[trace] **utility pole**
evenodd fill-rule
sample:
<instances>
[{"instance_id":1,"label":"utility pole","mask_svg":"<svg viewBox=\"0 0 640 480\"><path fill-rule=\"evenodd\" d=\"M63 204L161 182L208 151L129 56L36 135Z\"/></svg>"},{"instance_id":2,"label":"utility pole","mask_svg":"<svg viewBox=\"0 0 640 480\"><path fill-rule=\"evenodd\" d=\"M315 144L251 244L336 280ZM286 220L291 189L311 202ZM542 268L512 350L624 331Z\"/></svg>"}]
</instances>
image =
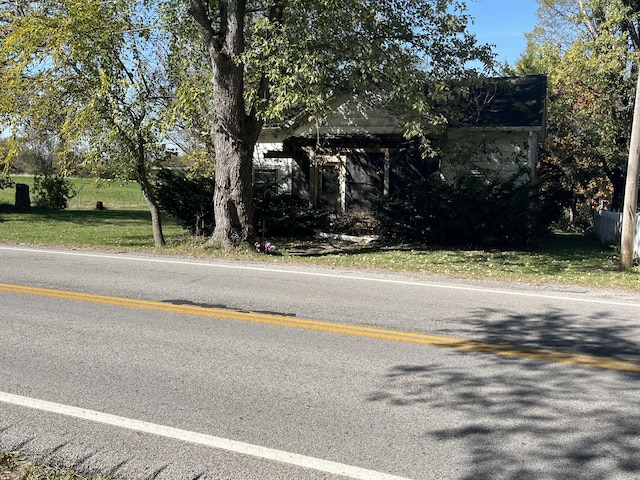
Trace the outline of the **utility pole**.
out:
<instances>
[{"instance_id":1,"label":"utility pole","mask_svg":"<svg viewBox=\"0 0 640 480\"><path fill-rule=\"evenodd\" d=\"M633 261L636 215L638 199L638 187L640 156L640 66L639 64L634 109L634 113L627 169L622 217L621 252L621 268L629 268L633 267Z\"/></svg>"}]
</instances>

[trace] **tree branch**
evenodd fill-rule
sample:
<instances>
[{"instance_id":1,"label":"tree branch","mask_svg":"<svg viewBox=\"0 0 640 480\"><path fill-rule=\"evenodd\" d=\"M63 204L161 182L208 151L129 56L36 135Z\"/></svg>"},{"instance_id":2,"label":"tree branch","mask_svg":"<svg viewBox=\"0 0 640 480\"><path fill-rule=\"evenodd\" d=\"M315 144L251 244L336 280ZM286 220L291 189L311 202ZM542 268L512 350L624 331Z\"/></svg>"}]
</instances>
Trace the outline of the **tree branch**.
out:
<instances>
[{"instance_id":1,"label":"tree branch","mask_svg":"<svg viewBox=\"0 0 640 480\"><path fill-rule=\"evenodd\" d=\"M257 102L268 100L270 99L270 83L265 73L262 73L257 93L257 99L252 106L250 112L250 117L255 118L257 113ZM284 17L284 0L273 0L270 7L268 15L269 21L276 24L281 24Z\"/></svg>"},{"instance_id":2,"label":"tree branch","mask_svg":"<svg viewBox=\"0 0 640 480\"><path fill-rule=\"evenodd\" d=\"M193 18L196 23L197 27L201 34L206 45L214 48L218 51L220 51L222 47L217 37L218 37L217 33L213 27L213 22L209 15L206 0L189 0L188 14Z\"/></svg>"}]
</instances>

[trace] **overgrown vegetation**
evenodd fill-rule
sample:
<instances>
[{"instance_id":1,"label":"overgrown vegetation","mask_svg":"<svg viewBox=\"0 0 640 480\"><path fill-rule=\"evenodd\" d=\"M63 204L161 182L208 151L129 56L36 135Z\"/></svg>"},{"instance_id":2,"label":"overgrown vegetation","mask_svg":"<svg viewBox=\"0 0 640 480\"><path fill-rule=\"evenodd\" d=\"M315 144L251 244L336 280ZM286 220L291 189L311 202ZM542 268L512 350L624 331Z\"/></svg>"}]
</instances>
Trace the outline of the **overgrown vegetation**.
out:
<instances>
[{"instance_id":1,"label":"overgrown vegetation","mask_svg":"<svg viewBox=\"0 0 640 480\"><path fill-rule=\"evenodd\" d=\"M269 182L254 186L254 199L256 231L260 236L307 236L328 228L330 221L330 215L325 211L310 208L307 202L291 195L278 193L278 184Z\"/></svg>"},{"instance_id":2,"label":"overgrown vegetation","mask_svg":"<svg viewBox=\"0 0 640 480\"><path fill-rule=\"evenodd\" d=\"M163 169L158 173L155 188L162 209L167 213L180 225L192 234L199 237L211 235L215 226L213 212L214 178L178 170ZM254 185L255 230L257 235L284 236L309 236L320 230L326 230L330 224L329 214L325 211L310 209L307 203L295 196L279 194L277 183L267 183Z\"/></svg>"},{"instance_id":3,"label":"overgrown vegetation","mask_svg":"<svg viewBox=\"0 0 640 480\"><path fill-rule=\"evenodd\" d=\"M517 63L514 74L548 74L549 88L548 97L547 138L542 153L539 171L551 176L558 191L563 193L561 200L565 214L562 223L576 230L583 230L591 208L601 203L614 210L622 209L633 114L633 101L638 71L637 63L640 53L640 4L635 0L540 0L535 29L529 35L527 48Z\"/></svg>"},{"instance_id":4,"label":"overgrown vegetation","mask_svg":"<svg viewBox=\"0 0 640 480\"><path fill-rule=\"evenodd\" d=\"M8 188L12 188L16 185L15 184L11 178L7 177L3 178L0 178L0 190Z\"/></svg>"},{"instance_id":5,"label":"overgrown vegetation","mask_svg":"<svg viewBox=\"0 0 640 480\"><path fill-rule=\"evenodd\" d=\"M71 181L58 175L52 174L46 174L34 177L34 202L37 207L45 208L55 210L62 210L68 207L68 201L76 195L75 190Z\"/></svg>"},{"instance_id":6,"label":"overgrown vegetation","mask_svg":"<svg viewBox=\"0 0 640 480\"><path fill-rule=\"evenodd\" d=\"M162 169L158 174L155 184L156 195L162 209L166 212L180 225L195 236L208 236L212 234L214 227L213 207L214 179L203 175L190 175L183 171L179 170Z\"/></svg>"},{"instance_id":7,"label":"overgrown vegetation","mask_svg":"<svg viewBox=\"0 0 640 480\"><path fill-rule=\"evenodd\" d=\"M257 229L264 224L271 236L300 236L319 232L342 233L352 235L377 235L390 242L401 242L423 245L493 247L528 247L540 242L562 215L553 191L547 189L547 178L530 181L524 171L505 179L498 176L470 180L457 185L448 184L437 175L407 178L403 188L389 197L380 195L373 200L373 212L348 212L342 215L330 215L327 211L310 209L308 203L294 196L278 193L278 185L260 184L255 188L255 197Z\"/></svg>"},{"instance_id":8,"label":"overgrown vegetation","mask_svg":"<svg viewBox=\"0 0 640 480\"><path fill-rule=\"evenodd\" d=\"M492 178L481 181L474 179L455 185L449 184L435 174L425 179L420 178L408 179L405 188L390 197L378 197L375 204L382 232L388 238L405 242L417 242L430 245L474 245L480 247L525 247L536 243L547 233L550 221L547 205L538 198L539 182L523 182L518 174L508 179Z\"/></svg>"},{"instance_id":9,"label":"overgrown vegetation","mask_svg":"<svg viewBox=\"0 0 640 480\"><path fill-rule=\"evenodd\" d=\"M242 249L230 254L206 244L206 238L195 238L175 222L166 221L167 246L158 252L154 247L149 227L150 217L136 183L108 182L97 184L89 180L74 179L73 183L78 193L67 210L57 211L34 208L27 212L16 212L6 207L0 210L0 242L80 248L100 248L108 250L154 252L212 258L220 257L277 262L298 262L345 268L371 268L462 277L541 283L577 284L640 290L640 268L624 272L619 269L617 249L600 244L592 237L576 234L553 234L526 248L487 248L463 246L453 247L417 242L410 243L397 240L387 240L366 244L351 243L328 239L320 239L312 235L288 236L278 234L275 212L272 223L267 223L267 239L276 245L279 256L273 257ZM322 221L322 223L341 233L368 233L370 217L355 215ZM12 203L14 193L12 189L0 190L0 204ZM108 209L95 210L96 199L102 200ZM314 225L309 212L309 226ZM23 177L14 179L26 182Z\"/></svg>"},{"instance_id":10,"label":"overgrown vegetation","mask_svg":"<svg viewBox=\"0 0 640 480\"><path fill-rule=\"evenodd\" d=\"M106 478L102 476L87 476L81 475L72 470L53 466L35 464L27 460L17 452L0 452L0 480L100 480Z\"/></svg>"}]
</instances>

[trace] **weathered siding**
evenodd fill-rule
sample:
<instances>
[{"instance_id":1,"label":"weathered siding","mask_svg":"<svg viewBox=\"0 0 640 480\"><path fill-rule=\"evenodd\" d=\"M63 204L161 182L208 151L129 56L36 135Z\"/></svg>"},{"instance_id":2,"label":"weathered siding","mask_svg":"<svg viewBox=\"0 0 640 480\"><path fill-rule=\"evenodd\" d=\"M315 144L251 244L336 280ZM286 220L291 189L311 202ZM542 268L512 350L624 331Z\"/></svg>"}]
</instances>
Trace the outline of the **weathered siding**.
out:
<instances>
[{"instance_id":1,"label":"weathered siding","mask_svg":"<svg viewBox=\"0 0 640 480\"><path fill-rule=\"evenodd\" d=\"M292 134L296 136L320 136L329 135L334 136L367 135L402 134L402 123L392 117L385 110L371 106L358 97L345 97L339 104L326 118L304 124L295 129Z\"/></svg>"},{"instance_id":2,"label":"weathered siding","mask_svg":"<svg viewBox=\"0 0 640 480\"><path fill-rule=\"evenodd\" d=\"M515 174L524 166L528 166L530 172L534 174L535 164L535 158L530 158L537 156L537 136L534 132L526 130L495 132L462 129L451 133L446 148L446 154L443 160L441 172L446 180L452 183L463 177L471 175L496 174L506 179Z\"/></svg>"}]
</instances>

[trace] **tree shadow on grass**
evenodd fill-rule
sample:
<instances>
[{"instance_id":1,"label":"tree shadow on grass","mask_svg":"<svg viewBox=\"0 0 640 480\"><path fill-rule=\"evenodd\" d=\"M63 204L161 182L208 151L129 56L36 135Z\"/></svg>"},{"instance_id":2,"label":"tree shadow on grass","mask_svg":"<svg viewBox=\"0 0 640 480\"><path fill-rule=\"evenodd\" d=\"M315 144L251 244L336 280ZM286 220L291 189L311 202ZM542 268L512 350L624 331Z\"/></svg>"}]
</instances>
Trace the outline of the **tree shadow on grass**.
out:
<instances>
[{"instance_id":1,"label":"tree shadow on grass","mask_svg":"<svg viewBox=\"0 0 640 480\"><path fill-rule=\"evenodd\" d=\"M305 257L324 257L334 255L356 258L368 254L403 253L410 254L414 260L422 260L434 267L440 265L444 268L467 272L474 269L492 268L496 271L501 270L551 276L562 274L568 271L575 275L583 275L591 273L620 272L618 256L614 250L607 246L602 245L594 238L582 235L557 234L549 236L544 242L535 248L516 249L507 247L503 248L487 248L472 246L446 246L384 242L360 244L328 239L276 240L281 249L291 255ZM637 275L637 272L627 271L627 275Z\"/></svg>"},{"instance_id":2,"label":"tree shadow on grass","mask_svg":"<svg viewBox=\"0 0 640 480\"><path fill-rule=\"evenodd\" d=\"M97 225L114 224L120 225L128 223L146 223L151 221L150 212L146 210L63 210L59 211L33 208L27 211L19 212L27 215L32 215L41 219L59 222L66 222L91 226Z\"/></svg>"},{"instance_id":3,"label":"tree shadow on grass","mask_svg":"<svg viewBox=\"0 0 640 480\"><path fill-rule=\"evenodd\" d=\"M79 210L73 209L55 210L36 207L32 207L28 209L16 209L15 205L5 204L0 204L0 212L9 215L13 215L30 216L45 220L79 223L85 223L102 224L106 222L131 221L146 221L150 220L150 212L147 210L113 210L109 209L99 210Z\"/></svg>"},{"instance_id":4,"label":"tree shadow on grass","mask_svg":"<svg viewBox=\"0 0 640 480\"><path fill-rule=\"evenodd\" d=\"M451 451L462 451L461 478L470 480L572 479L640 478L640 413L638 409L640 373L614 371L588 367L455 350L469 362L395 365L381 376L378 387L369 397L370 402L387 402L390 406L420 413L432 421L424 422L424 440L426 447L433 442L445 442ZM607 356L637 360L640 349L637 329L630 323L608 327L589 325L590 321L556 310L531 317L499 310L478 310L468 320L476 339L485 342L551 349L577 354ZM607 312L593 312L591 320L596 320Z\"/></svg>"}]
</instances>

